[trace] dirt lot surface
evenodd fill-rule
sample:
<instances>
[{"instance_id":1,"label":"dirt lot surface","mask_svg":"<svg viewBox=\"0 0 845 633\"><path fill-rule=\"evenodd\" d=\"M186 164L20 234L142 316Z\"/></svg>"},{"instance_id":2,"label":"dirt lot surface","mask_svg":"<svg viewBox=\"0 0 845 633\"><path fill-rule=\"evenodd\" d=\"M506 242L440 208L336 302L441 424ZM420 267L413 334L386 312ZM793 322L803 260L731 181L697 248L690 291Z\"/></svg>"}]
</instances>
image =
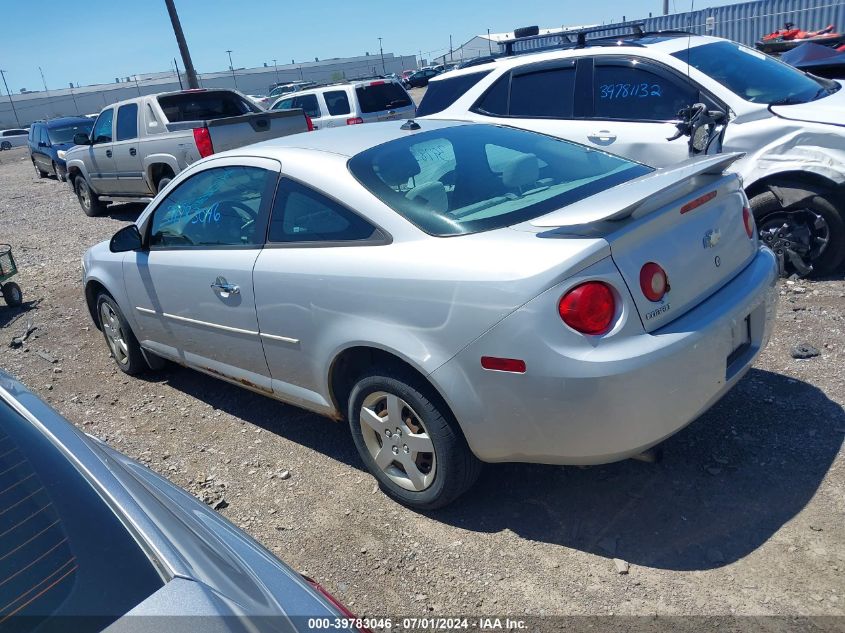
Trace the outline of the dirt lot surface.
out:
<instances>
[{"instance_id":1,"label":"dirt lot surface","mask_svg":"<svg viewBox=\"0 0 845 633\"><path fill-rule=\"evenodd\" d=\"M772 342L747 377L708 413L664 444L664 459L658 465L632 461L591 468L488 464L477 487L450 508L425 516L396 505L375 488L373 478L363 471L345 426L176 366L148 379L128 379L113 365L100 332L93 327L81 295L81 256L86 248L138 217L140 206L119 205L100 218L86 218L66 185L51 179L37 180L24 148L0 153L0 237L14 246L25 303L21 309L0 308L0 364L74 423L210 502L223 496L229 505L220 512L293 566L312 575L360 615L483 614L718 614L845 615L845 413L845 280L782 282L777 328ZM31 318L37 329L21 350L7 346ZM821 355L807 360L794 360L790 350L802 342L816 347ZM628 574L618 573L614 557L628 562Z\"/></svg>"}]
</instances>

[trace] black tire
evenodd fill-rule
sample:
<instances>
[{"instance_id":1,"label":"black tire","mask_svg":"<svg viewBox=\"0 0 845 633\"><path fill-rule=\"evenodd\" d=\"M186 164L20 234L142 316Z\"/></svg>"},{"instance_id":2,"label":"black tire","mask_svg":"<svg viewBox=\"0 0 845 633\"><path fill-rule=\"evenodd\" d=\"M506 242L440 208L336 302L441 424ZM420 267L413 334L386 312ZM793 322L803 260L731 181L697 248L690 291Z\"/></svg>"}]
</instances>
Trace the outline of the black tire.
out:
<instances>
[{"instance_id":1,"label":"black tire","mask_svg":"<svg viewBox=\"0 0 845 633\"><path fill-rule=\"evenodd\" d=\"M0 144L0 150L11 150L11 144L9 141L5 141L1 143Z\"/></svg>"},{"instance_id":2,"label":"black tire","mask_svg":"<svg viewBox=\"0 0 845 633\"><path fill-rule=\"evenodd\" d=\"M57 163L53 162L52 166L54 174L57 180L61 182L66 182L67 179L65 173L58 167Z\"/></svg>"},{"instance_id":3,"label":"black tire","mask_svg":"<svg viewBox=\"0 0 845 633\"><path fill-rule=\"evenodd\" d=\"M172 179L172 176L168 175L164 175L159 181L157 187L157 193L162 191Z\"/></svg>"},{"instance_id":4,"label":"black tire","mask_svg":"<svg viewBox=\"0 0 845 633\"><path fill-rule=\"evenodd\" d=\"M36 177L40 179L44 178L48 175L47 172L42 171L35 162L33 159L33 166L36 172Z\"/></svg>"},{"instance_id":5,"label":"black tire","mask_svg":"<svg viewBox=\"0 0 845 633\"><path fill-rule=\"evenodd\" d=\"M771 232L784 221L790 218L796 218L799 222L805 220L805 225L815 216L817 224L819 216L823 221L824 229L815 229L826 233L827 242L824 246L810 252L804 257L805 263L811 264L813 269L809 276L823 276L835 272L845 259L845 220L843 210L839 210L827 195L818 193L797 204L784 209L775 195L770 190L754 196L751 200L750 205L762 240L782 255L784 249L778 247L783 243ZM798 272L786 257L781 273L786 276Z\"/></svg>"},{"instance_id":6,"label":"black tire","mask_svg":"<svg viewBox=\"0 0 845 633\"><path fill-rule=\"evenodd\" d=\"M482 464L472 453L451 414L431 387L411 372L403 369L375 368L358 379L350 394L347 415L353 440L364 464L377 480L382 490L402 504L416 510L433 510L451 503L470 488L478 478ZM395 483L376 463L364 439L360 414L365 398L377 392L383 392L397 396L409 404L424 426L434 447L434 461L436 468L433 481L425 489L418 491L408 490Z\"/></svg>"},{"instance_id":7,"label":"black tire","mask_svg":"<svg viewBox=\"0 0 845 633\"><path fill-rule=\"evenodd\" d=\"M125 373L133 376L141 374L149 369L137 340L115 300L104 291L97 297L96 306L96 315L111 355L119 369ZM120 334L126 345L126 352L120 352L120 358L114 348L108 331L113 330L113 324L104 322L103 304L107 304L110 310L120 327Z\"/></svg>"},{"instance_id":8,"label":"black tire","mask_svg":"<svg viewBox=\"0 0 845 633\"><path fill-rule=\"evenodd\" d=\"M6 304L11 307L20 306L23 302L22 292L18 284L14 282L7 282L0 287L2 291L3 297Z\"/></svg>"},{"instance_id":9,"label":"black tire","mask_svg":"<svg viewBox=\"0 0 845 633\"><path fill-rule=\"evenodd\" d=\"M105 206L93 192L84 177L78 176L75 181L74 188L81 207L85 214L90 217L94 217L100 214L105 210Z\"/></svg>"}]
</instances>

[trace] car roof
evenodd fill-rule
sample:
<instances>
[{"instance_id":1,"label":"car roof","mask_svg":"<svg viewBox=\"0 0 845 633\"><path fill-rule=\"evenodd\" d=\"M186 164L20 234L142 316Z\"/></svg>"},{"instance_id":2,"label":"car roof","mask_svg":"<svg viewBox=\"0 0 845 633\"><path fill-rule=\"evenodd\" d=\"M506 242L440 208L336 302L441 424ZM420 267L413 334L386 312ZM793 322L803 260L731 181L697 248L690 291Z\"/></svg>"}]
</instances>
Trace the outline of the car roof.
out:
<instances>
[{"instance_id":1,"label":"car roof","mask_svg":"<svg viewBox=\"0 0 845 633\"><path fill-rule=\"evenodd\" d=\"M457 77L501 68L509 69L531 63L588 56L629 54L642 57L644 50L651 50L670 55L686 48L715 42L726 41L722 38L694 35L685 36L676 34L663 36L657 33L639 38L626 38L618 40L618 45L597 47L588 45L582 48L568 48L548 49L543 51L519 53L511 56L501 56L482 64L455 69L446 74L441 74L430 80L433 82L443 81ZM606 42L613 40L601 38Z\"/></svg>"},{"instance_id":2,"label":"car roof","mask_svg":"<svg viewBox=\"0 0 845 633\"><path fill-rule=\"evenodd\" d=\"M398 119L391 121L323 129L318 131L301 133L266 141L246 147L248 151L232 150L219 155L239 156L244 155L262 155L276 159L280 149L299 149L326 152L349 157L381 144L411 135L434 130L466 125L485 125L460 121L444 120L418 120L419 130L402 130L405 120Z\"/></svg>"}]
</instances>

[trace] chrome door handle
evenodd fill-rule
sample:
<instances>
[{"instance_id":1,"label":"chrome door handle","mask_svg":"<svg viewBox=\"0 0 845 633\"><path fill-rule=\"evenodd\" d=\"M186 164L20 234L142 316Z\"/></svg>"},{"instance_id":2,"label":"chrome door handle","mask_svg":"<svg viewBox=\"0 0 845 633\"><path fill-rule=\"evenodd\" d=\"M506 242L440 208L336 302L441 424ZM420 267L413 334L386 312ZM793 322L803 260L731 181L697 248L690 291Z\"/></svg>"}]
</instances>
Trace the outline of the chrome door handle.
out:
<instances>
[{"instance_id":1,"label":"chrome door handle","mask_svg":"<svg viewBox=\"0 0 845 633\"><path fill-rule=\"evenodd\" d=\"M617 136L611 132L607 130L600 130L588 136L589 140L610 141L616 141Z\"/></svg>"},{"instance_id":2,"label":"chrome door handle","mask_svg":"<svg viewBox=\"0 0 845 633\"><path fill-rule=\"evenodd\" d=\"M213 283L209 286L213 289L218 290L223 293L236 294L240 294L240 289L238 285L228 283L219 279Z\"/></svg>"}]
</instances>

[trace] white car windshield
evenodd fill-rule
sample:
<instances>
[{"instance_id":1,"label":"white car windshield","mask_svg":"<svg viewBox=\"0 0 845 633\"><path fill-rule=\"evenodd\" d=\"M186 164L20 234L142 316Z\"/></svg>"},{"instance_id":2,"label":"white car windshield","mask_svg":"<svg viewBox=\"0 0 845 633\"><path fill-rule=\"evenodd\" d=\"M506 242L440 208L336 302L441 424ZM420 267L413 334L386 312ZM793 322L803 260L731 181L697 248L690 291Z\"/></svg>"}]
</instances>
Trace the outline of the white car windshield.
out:
<instances>
[{"instance_id":1,"label":"white car windshield","mask_svg":"<svg viewBox=\"0 0 845 633\"><path fill-rule=\"evenodd\" d=\"M827 96L840 88L836 82L820 82L801 71L760 52L732 42L722 41L697 46L674 53L675 57L683 61L715 80L745 100L755 103L774 105L784 105L804 103Z\"/></svg>"},{"instance_id":2,"label":"white car windshield","mask_svg":"<svg viewBox=\"0 0 845 633\"><path fill-rule=\"evenodd\" d=\"M461 125L416 134L383 144L356 155L349 162L349 169L362 185L401 215L428 233L437 236L456 235L490 230L530 220L652 171L649 167L576 144L532 132L490 125Z\"/></svg>"}]
</instances>

